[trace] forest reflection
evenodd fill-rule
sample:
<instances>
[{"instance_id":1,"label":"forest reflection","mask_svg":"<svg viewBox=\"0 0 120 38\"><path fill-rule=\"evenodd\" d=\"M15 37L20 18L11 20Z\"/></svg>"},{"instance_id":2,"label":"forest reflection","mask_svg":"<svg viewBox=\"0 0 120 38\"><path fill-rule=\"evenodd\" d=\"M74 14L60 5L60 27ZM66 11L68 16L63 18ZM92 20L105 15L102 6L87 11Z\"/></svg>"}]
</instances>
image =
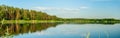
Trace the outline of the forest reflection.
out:
<instances>
[{"instance_id":1,"label":"forest reflection","mask_svg":"<svg viewBox=\"0 0 120 38\"><path fill-rule=\"evenodd\" d=\"M30 24L2 24L4 25L0 24L0 37L3 36L5 36L7 32L8 33L10 34L8 35L15 35L22 34L30 32L31 34L33 32L45 30L50 27L56 27L57 23L34 23Z\"/></svg>"},{"instance_id":2,"label":"forest reflection","mask_svg":"<svg viewBox=\"0 0 120 38\"><path fill-rule=\"evenodd\" d=\"M55 27L59 24L62 24L60 23L28 23L20 24L16 23L13 23L9 24L0 24L0 37L7 36L9 36L14 35L12 36L17 35L27 33L33 33L33 32L45 30L51 27ZM75 24L104 24L104 23L72 23ZM112 25L116 23L105 23L106 24L104 25L108 24ZM61 23L64 24L71 24L69 23Z\"/></svg>"}]
</instances>

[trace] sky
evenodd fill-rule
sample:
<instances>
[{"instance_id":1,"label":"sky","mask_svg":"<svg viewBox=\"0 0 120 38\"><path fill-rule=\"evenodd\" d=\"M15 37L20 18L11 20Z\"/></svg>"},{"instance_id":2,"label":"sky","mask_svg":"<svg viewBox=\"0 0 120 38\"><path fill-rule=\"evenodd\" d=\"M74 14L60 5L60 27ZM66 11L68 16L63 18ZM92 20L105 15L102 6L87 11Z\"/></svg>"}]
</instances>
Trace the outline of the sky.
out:
<instances>
[{"instance_id":1,"label":"sky","mask_svg":"<svg viewBox=\"0 0 120 38\"><path fill-rule=\"evenodd\" d=\"M57 17L66 18L111 18L120 19L120 0L0 0L0 5L4 4L5 5L17 7L21 8L30 9L38 11L42 11L45 12L50 15L56 15Z\"/></svg>"}]
</instances>

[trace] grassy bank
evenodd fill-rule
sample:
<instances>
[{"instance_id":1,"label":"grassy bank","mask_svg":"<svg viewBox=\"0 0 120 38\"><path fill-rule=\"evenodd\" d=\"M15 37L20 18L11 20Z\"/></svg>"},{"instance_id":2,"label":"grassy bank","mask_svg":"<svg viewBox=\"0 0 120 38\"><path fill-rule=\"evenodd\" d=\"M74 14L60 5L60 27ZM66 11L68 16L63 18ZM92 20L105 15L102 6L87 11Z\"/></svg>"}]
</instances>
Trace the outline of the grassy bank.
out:
<instances>
[{"instance_id":1,"label":"grassy bank","mask_svg":"<svg viewBox=\"0 0 120 38\"><path fill-rule=\"evenodd\" d=\"M11 23L55 23L64 22L62 21L50 20L3 20L1 21L0 22L0 23L4 24Z\"/></svg>"},{"instance_id":2,"label":"grassy bank","mask_svg":"<svg viewBox=\"0 0 120 38\"><path fill-rule=\"evenodd\" d=\"M94 20L72 20L74 21L65 20L61 21L63 20L59 21L61 20L1 20L0 23L4 24L17 23L21 24L24 23L71 23L84 24L113 24L120 23L120 21L113 21L115 20L111 21L113 20L109 21L105 21L107 20L102 21Z\"/></svg>"}]
</instances>

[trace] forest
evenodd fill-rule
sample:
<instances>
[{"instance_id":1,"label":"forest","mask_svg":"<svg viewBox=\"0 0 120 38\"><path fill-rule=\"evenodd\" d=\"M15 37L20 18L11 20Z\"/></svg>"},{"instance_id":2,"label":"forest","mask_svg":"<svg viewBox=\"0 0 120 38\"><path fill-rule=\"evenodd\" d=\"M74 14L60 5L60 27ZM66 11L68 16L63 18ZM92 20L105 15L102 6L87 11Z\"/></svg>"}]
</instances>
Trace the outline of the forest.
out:
<instances>
[{"instance_id":1,"label":"forest","mask_svg":"<svg viewBox=\"0 0 120 38\"><path fill-rule=\"evenodd\" d=\"M0 20L4 19L7 20L53 20L57 19L57 17L53 15L54 16L49 15L44 12L39 11L31 10L20 8L10 6L4 5L0 5Z\"/></svg>"},{"instance_id":2,"label":"forest","mask_svg":"<svg viewBox=\"0 0 120 38\"><path fill-rule=\"evenodd\" d=\"M104 24L109 23L113 23L111 24L116 23L120 23L120 20L119 19L109 18L99 19L95 19L81 18L60 18L54 15L48 15L47 13L40 11L31 10L22 8L19 8L11 6L4 5L0 5L0 20L1 22L0 23L4 23L3 22L6 23L10 23L8 22L13 23L11 22L15 23L18 22L16 23L21 23L28 22L26 23L31 22L35 21L34 22L34 23L39 22L47 22L45 21L50 22L57 22L70 23L106 23ZM25 21L28 20L30 21ZM4 22L4 21L5 21L5 22Z\"/></svg>"}]
</instances>

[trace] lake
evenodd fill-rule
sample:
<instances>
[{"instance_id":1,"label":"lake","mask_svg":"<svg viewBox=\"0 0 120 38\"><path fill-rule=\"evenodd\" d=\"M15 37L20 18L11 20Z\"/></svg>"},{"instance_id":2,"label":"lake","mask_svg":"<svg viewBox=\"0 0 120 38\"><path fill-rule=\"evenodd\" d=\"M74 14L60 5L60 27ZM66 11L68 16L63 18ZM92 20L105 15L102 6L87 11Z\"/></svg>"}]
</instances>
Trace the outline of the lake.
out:
<instances>
[{"instance_id":1,"label":"lake","mask_svg":"<svg viewBox=\"0 0 120 38\"><path fill-rule=\"evenodd\" d=\"M120 31L119 27L120 29L120 24L64 24L50 23L39 23L35 24L4 24L2 25L1 23L0 28L0 36L1 38L4 37L19 38L120 38Z\"/></svg>"}]
</instances>

